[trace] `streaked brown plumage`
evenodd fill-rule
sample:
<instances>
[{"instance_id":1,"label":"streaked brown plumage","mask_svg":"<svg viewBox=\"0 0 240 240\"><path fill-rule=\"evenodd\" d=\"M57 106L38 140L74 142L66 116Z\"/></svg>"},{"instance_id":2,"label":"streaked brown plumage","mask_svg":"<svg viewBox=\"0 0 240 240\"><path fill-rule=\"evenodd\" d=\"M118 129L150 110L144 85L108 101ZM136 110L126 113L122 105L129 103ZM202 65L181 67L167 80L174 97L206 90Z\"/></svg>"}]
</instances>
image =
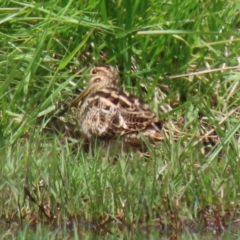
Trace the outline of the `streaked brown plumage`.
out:
<instances>
[{"instance_id":1,"label":"streaked brown plumage","mask_svg":"<svg viewBox=\"0 0 240 240\"><path fill-rule=\"evenodd\" d=\"M89 85L72 103L72 105L76 105L80 101L82 101L79 109L78 120L79 123L83 132L90 140L97 137L98 138L111 140L112 139L121 139L125 144L136 145L142 144L142 136L146 137L151 141L163 139L160 131L162 125L154 113L152 113L148 105L135 96L131 95L127 92L120 91L118 86L119 80L117 70L110 66L101 66L97 67L93 67L90 72L90 80Z\"/></svg>"}]
</instances>

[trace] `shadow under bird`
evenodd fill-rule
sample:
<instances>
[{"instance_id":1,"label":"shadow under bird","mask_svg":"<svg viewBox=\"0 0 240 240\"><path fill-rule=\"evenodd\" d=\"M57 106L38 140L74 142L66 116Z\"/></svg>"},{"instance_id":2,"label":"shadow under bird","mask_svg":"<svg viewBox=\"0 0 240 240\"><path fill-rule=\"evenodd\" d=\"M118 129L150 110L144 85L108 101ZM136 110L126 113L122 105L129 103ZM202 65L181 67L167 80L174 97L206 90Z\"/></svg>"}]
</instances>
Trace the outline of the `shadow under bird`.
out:
<instances>
[{"instance_id":1,"label":"shadow under bird","mask_svg":"<svg viewBox=\"0 0 240 240\"><path fill-rule=\"evenodd\" d=\"M93 139L102 139L110 141L113 140L120 140L123 146L139 146L143 145L143 138L147 138L151 142L162 140L163 138L161 131L162 126L162 122L158 120L157 116L150 110L149 106L137 97L119 89L119 78L117 70L111 66L98 66L92 68L90 71L90 78L88 87L77 97L73 101L71 105L76 106L80 101L81 103L78 110L78 122L81 127L83 134L89 139L91 144Z\"/></svg>"}]
</instances>

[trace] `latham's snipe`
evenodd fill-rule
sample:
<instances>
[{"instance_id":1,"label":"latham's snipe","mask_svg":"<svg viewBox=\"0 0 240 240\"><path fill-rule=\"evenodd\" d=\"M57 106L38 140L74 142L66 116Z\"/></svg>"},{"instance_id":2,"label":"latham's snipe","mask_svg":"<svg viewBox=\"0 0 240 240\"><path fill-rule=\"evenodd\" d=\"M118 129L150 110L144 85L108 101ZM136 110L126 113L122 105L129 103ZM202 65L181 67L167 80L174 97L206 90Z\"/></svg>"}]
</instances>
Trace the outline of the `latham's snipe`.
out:
<instances>
[{"instance_id":1,"label":"latham's snipe","mask_svg":"<svg viewBox=\"0 0 240 240\"><path fill-rule=\"evenodd\" d=\"M118 85L119 79L117 70L111 66L100 66L96 67L93 67L90 72L90 80L89 85L77 98L73 100L72 105L75 105L81 101L81 102L78 114L78 121L84 134L91 140L95 138L108 140L115 139L119 139L126 145L132 145L136 146L142 144L142 137L145 137L151 141L161 140L163 138L161 132L162 123L150 109L148 105L135 96L131 95L127 92L120 90Z\"/></svg>"}]
</instances>

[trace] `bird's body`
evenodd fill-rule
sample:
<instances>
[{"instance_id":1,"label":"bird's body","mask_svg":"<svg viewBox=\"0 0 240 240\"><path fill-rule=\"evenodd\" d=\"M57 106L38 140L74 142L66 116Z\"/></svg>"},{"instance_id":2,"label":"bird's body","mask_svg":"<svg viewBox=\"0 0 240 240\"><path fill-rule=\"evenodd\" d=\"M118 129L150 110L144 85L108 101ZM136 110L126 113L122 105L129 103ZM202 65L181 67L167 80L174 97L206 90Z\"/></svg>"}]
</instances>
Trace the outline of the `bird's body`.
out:
<instances>
[{"instance_id":1,"label":"bird's body","mask_svg":"<svg viewBox=\"0 0 240 240\"><path fill-rule=\"evenodd\" d=\"M82 101L79 110L78 117L78 121L84 134L90 139L98 138L107 140L120 139L126 144L135 145L142 144L142 136L147 138L151 141L159 140L162 139L161 131L161 123L156 116L150 109L148 105L135 96L131 95L127 92L121 91L118 86L118 74L115 68L109 66L93 67L90 72L90 82L88 88L72 102L75 104L81 100Z\"/></svg>"}]
</instances>

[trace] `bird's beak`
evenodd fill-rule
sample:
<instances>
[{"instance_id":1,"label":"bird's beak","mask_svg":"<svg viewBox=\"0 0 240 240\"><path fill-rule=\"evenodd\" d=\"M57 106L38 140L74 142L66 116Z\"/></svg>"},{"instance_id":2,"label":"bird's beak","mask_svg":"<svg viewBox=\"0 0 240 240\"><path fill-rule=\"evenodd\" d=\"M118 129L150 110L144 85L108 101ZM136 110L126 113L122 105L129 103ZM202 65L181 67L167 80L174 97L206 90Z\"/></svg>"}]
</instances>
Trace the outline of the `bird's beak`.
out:
<instances>
[{"instance_id":1,"label":"bird's beak","mask_svg":"<svg viewBox=\"0 0 240 240\"><path fill-rule=\"evenodd\" d=\"M89 93L90 92L90 88L88 87L82 91L79 96L78 96L72 101L71 106L75 106L79 104L78 103L84 99Z\"/></svg>"}]
</instances>

